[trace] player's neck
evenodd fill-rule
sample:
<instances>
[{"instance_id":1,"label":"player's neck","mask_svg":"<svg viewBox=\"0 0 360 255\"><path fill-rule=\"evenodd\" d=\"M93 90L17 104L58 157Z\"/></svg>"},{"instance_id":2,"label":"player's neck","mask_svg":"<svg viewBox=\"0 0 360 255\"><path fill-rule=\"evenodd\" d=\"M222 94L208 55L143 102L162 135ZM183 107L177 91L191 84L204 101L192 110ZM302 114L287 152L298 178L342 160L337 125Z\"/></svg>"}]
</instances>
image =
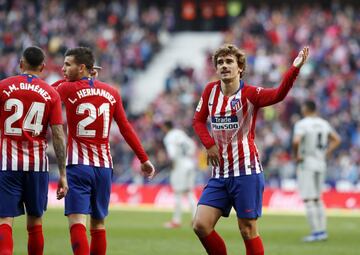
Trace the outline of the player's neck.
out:
<instances>
[{"instance_id":1,"label":"player's neck","mask_svg":"<svg viewBox=\"0 0 360 255\"><path fill-rule=\"evenodd\" d=\"M27 70L28 71L23 71L22 74L27 75L39 76L40 74L41 73L37 71L33 71Z\"/></svg>"},{"instance_id":2,"label":"player's neck","mask_svg":"<svg viewBox=\"0 0 360 255\"><path fill-rule=\"evenodd\" d=\"M307 112L306 117L317 117L317 115L314 111L314 113L308 113Z\"/></svg>"},{"instance_id":3,"label":"player's neck","mask_svg":"<svg viewBox=\"0 0 360 255\"><path fill-rule=\"evenodd\" d=\"M240 81L238 79L234 79L232 80L221 80L221 87L222 93L226 96L230 96L236 93L238 90L240 86Z\"/></svg>"}]
</instances>

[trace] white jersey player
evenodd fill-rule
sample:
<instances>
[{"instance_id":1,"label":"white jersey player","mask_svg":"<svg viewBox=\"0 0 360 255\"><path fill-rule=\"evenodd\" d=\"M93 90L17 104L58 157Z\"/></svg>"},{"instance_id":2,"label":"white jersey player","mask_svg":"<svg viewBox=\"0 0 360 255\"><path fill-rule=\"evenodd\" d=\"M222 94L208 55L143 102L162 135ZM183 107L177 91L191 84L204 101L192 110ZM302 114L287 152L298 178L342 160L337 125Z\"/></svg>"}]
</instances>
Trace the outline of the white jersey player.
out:
<instances>
[{"instance_id":1,"label":"white jersey player","mask_svg":"<svg viewBox=\"0 0 360 255\"><path fill-rule=\"evenodd\" d=\"M193 216L195 215L196 207L196 199L193 190L195 184L196 172L196 164L195 160L196 146L194 141L182 130L173 127L172 122L166 121L162 128L165 133L164 144L169 158L172 162L172 168L170 174L170 184L174 193L175 201L175 206L172 221L165 223L165 227L170 228L181 227L182 209L182 196L187 195L191 211Z\"/></svg>"},{"instance_id":2,"label":"white jersey player","mask_svg":"<svg viewBox=\"0 0 360 255\"><path fill-rule=\"evenodd\" d=\"M326 163L326 158L340 145L340 137L327 121L321 118L316 115L316 106L314 102L310 100L305 102L302 107L302 111L304 118L297 122L294 127L293 149L297 165L297 175L299 192L302 199L303 199L312 233L303 239L307 242L318 241L327 239L325 209L321 197L323 184L325 179Z\"/></svg>"}]
</instances>

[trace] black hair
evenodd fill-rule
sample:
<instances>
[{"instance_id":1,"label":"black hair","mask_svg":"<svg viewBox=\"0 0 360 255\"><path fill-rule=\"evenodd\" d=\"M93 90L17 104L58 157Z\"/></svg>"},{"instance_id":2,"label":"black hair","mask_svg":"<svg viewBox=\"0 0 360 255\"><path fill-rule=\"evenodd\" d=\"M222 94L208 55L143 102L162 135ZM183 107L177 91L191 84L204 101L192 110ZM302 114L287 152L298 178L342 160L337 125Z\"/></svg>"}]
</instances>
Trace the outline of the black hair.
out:
<instances>
[{"instance_id":1,"label":"black hair","mask_svg":"<svg viewBox=\"0 0 360 255\"><path fill-rule=\"evenodd\" d=\"M168 129L172 129L173 127L173 122L169 120L168 120L164 122L164 126L168 128Z\"/></svg>"},{"instance_id":2,"label":"black hair","mask_svg":"<svg viewBox=\"0 0 360 255\"><path fill-rule=\"evenodd\" d=\"M65 56L73 56L74 58L75 63L79 65L80 64L84 64L88 70L92 69L94 65L94 61L95 62L93 53L90 48L86 47L78 47L69 49L65 52Z\"/></svg>"},{"instance_id":3,"label":"black hair","mask_svg":"<svg viewBox=\"0 0 360 255\"><path fill-rule=\"evenodd\" d=\"M43 64L45 58L45 54L43 50L40 48L36 46L29 46L31 47L27 47L23 52L22 56L23 58L31 68L35 68Z\"/></svg>"},{"instance_id":4,"label":"black hair","mask_svg":"<svg viewBox=\"0 0 360 255\"><path fill-rule=\"evenodd\" d=\"M310 112L315 112L316 110L316 103L312 100L306 100L304 103L304 104L306 107Z\"/></svg>"}]
</instances>

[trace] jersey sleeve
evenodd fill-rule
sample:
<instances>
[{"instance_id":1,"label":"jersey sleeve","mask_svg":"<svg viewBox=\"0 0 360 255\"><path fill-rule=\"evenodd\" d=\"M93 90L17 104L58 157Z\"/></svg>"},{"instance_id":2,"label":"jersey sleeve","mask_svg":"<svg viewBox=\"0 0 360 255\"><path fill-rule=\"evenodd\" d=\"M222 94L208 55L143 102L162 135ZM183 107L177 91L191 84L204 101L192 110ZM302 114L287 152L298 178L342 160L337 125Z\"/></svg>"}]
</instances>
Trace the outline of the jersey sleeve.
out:
<instances>
[{"instance_id":1,"label":"jersey sleeve","mask_svg":"<svg viewBox=\"0 0 360 255\"><path fill-rule=\"evenodd\" d=\"M209 131L207 127L207 119L209 115L208 103L209 99L210 93L212 86L208 85L205 89L201 97L195 112L193 120L193 127L195 132L198 136L204 146L208 149L214 145L215 145L215 141L211 136Z\"/></svg>"},{"instance_id":2,"label":"jersey sleeve","mask_svg":"<svg viewBox=\"0 0 360 255\"><path fill-rule=\"evenodd\" d=\"M54 88L57 88L60 84L66 81L67 80L62 79L64 80L59 80L55 82L52 84L50 85Z\"/></svg>"},{"instance_id":3,"label":"jersey sleeve","mask_svg":"<svg viewBox=\"0 0 360 255\"><path fill-rule=\"evenodd\" d=\"M120 95L116 92L114 96L115 97L117 102L115 106L114 113L114 119L117 124L122 135L127 143L132 149L141 162L142 163L143 163L148 160L148 157L145 151L142 146L138 137L133 128L127 119L125 111L123 107L122 102Z\"/></svg>"},{"instance_id":4,"label":"jersey sleeve","mask_svg":"<svg viewBox=\"0 0 360 255\"><path fill-rule=\"evenodd\" d=\"M263 107L275 104L281 101L285 98L289 91L292 87L300 69L296 67L292 66L285 74L280 85L276 88L268 88L248 86L248 92L247 96L251 103L258 107Z\"/></svg>"},{"instance_id":5,"label":"jersey sleeve","mask_svg":"<svg viewBox=\"0 0 360 255\"><path fill-rule=\"evenodd\" d=\"M52 98L53 96L53 101L51 105L50 116L50 122L49 120L50 125L54 125L63 124L62 114L62 110L60 96L55 92L54 91Z\"/></svg>"},{"instance_id":6,"label":"jersey sleeve","mask_svg":"<svg viewBox=\"0 0 360 255\"><path fill-rule=\"evenodd\" d=\"M303 124L302 126L302 122L297 122L294 126L294 137L300 137L304 135L305 133L305 129Z\"/></svg>"}]
</instances>

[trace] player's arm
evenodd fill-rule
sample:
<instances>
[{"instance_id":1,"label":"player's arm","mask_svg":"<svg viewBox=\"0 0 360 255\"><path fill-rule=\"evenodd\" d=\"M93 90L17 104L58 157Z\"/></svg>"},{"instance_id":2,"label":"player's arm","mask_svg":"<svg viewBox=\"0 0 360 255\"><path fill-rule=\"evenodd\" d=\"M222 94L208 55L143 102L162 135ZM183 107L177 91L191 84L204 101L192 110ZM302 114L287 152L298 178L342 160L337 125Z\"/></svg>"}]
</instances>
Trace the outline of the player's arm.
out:
<instances>
[{"instance_id":1,"label":"player's arm","mask_svg":"<svg viewBox=\"0 0 360 255\"><path fill-rule=\"evenodd\" d=\"M263 107L275 104L283 100L286 96L292 87L297 76L302 66L306 61L308 57L309 51L309 47L304 47L298 54L289 70L286 72L280 84L277 88L248 87L249 91L248 96L249 100L257 107Z\"/></svg>"},{"instance_id":2,"label":"player's arm","mask_svg":"<svg viewBox=\"0 0 360 255\"><path fill-rule=\"evenodd\" d=\"M57 190L57 199L60 199L66 196L68 190L68 186L66 176L66 158L65 137L63 127L62 112L60 96L55 91L52 95L52 105L50 115L50 125L52 132L52 138L54 150L56 155L58 164L59 172L59 178Z\"/></svg>"},{"instance_id":3,"label":"player's arm","mask_svg":"<svg viewBox=\"0 0 360 255\"><path fill-rule=\"evenodd\" d=\"M127 119L125 111L122 105L121 97L118 93L116 96L117 100L116 106L114 112L114 119L117 124L122 135L127 143L132 149L140 161L141 163L141 169L144 175L149 178L153 177L155 173L155 169L142 146L138 137L133 128Z\"/></svg>"},{"instance_id":4,"label":"player's arm","mask_svg":"<svg viewBox=\"0 0 360 255\"><path fill-rule=\"evenodd\" d=\"M306 130L303 124L303 122L299 121L301 122L297 122L294 126L294 129L292 143L292 147L293 157L296 163L300 163L304 160L303 159L299 150L300 145L303 138L305 134L305 130Z\"/></svg>"},{"instance_id":5,"label":"player's arm","mask_svg":"<svg viewBox=\"0 0 360 255\"><path fill-rule=\"evenodd\" d=\"M299 149L302 137L299 135L294 135L292 143L292 150L294 159L296 163L298 163L302 162L303 158L301 156L299 152Z\"/></svg>"},{"instance_id":6,"label":"player's arm","mask_svg":"<svg viewBox=\"0 0 360 255\"><path fill-rule=\"evenodd\" d=\"M326 156L329 157L341 143L341 139L338 133L334 130L332 130L329 134L329 144L326 152Z\"/></svg>"},{"instance_id":7,"label":"player's arm","mask_svg":"<svg viewBox=\"0 0 360 255\"><path fill-rule=\"evenodd\" d=\"M59 171L59 178L57 192L57 199L61 199L66 196L66 194L68 190L68 186L66 176L66 153L65 142L65 137L63 129L63 125L52 125L51 124L53 145L57 160Z\"/></svg>"},{"instance_id":8,"label":"player's arm","mask_svg":"<svg viewBox=\"0 0 360 255\"><path fill-rule=\"evenodd\" d=\"M211 87L207 86L204 91L196 109L193 120L193 128L195 132L207 150L207 164L209 165L218 166L220 163L220 155L218 147L216 145L215 140L211 136L209 131L207 128L207 119L209 115L208 104L209 97L211 89Z\"/></svg>"}]
</instances>

